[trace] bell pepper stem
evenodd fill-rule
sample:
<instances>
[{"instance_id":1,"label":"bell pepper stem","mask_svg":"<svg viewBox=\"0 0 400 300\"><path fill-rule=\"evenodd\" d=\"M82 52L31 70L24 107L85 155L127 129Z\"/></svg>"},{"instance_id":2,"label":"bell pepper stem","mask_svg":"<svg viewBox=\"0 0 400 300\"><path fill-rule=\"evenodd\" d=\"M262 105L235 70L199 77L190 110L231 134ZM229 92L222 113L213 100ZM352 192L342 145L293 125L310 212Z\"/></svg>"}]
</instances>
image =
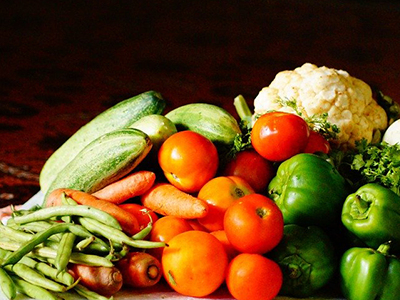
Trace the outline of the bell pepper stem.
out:
<instances>
[{"instance_id":1,"label":"bell pepper stem","mask_svg":"<svg viewBox=\"0 0 400 300\"><path fill-rule=\"evenodd\" d=\"M355 200L355 204L360 215L364 215L368 210L370 206L367 201L363 200L361 196L357 195L356 194Z\"/></svg>"},{"instance_id":2,"label":"bell pepper stem","mask_svg":"<svg viewBox=\"0 0 400 300\"><path fill-rule=\"evenodd\" d=\"M288 266L287 266L290 272L289 271L289 276L291 279L295 279L300 277L301 275L301 270L297 264L288 264Z\"/></svg>"},{"instance_id":3,"label":"bell pepper stem","mask_svg":"<svg viewBox=\"0 0 400 300\"><path fill-rule=\"evenodd\" d=\"M386 256L390 255L389 254L390 248L390 242L389 242L382 244L378 247L377 252L378 252Z\"/></svg>"}]
</instances>

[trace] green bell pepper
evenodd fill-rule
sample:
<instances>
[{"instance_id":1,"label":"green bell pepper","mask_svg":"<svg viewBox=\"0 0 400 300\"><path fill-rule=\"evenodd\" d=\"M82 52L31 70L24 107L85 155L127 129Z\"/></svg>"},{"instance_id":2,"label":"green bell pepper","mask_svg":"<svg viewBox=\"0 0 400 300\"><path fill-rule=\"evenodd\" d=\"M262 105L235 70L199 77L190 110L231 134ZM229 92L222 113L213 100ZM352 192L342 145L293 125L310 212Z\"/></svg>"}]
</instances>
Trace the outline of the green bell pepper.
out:
<instances>
[{"instance_id":1,"label":"green bell pepper","mask_svg":"<svg viewBox=\"0 0 400 300\"><path fill-rule=\"evenodd\" d=\"M336 168L322 157L312 154L303 153L294 156L279 165L276 176L272 179L268 187L268 196L273 199L281 210L283 215L285 224L314 225L324 227L334 227L340 223L340 215L344 200L350 192L348 183L339 173Z\"/></svg>"},{"instance_id":2,"label":"green bell pepper","mask_svg":"<svg viewBox=\"0 0 400 300\"><path fill-rule=\"evenodd\" d=\"M342 222L345 227L362 241L369 247L376 249L382 244L386 242L391 241L392 250L400 250L400 197L391 190L375 183L369 183L359 188L356 192L351 194L346 199L342 211Z\"/></svg>"},{"instance_id":3,"label":"green bell pepper","mask_svg":"<svg viewBox=\"0 0 400 300\"><path fill-rule=\"evenodd\" d=\"M337 260L332 242L328 236L321 228L314 226L303 227L295 224L284 225L284 234L280 243L266 255L280 265L283 275L283 283L280 292L281 295L300 297L308 297L314 295L316 291L324 286L332 279L337 267Z\"/></svg>"},{"instance_id":4,"label":"green bell pepper","mask_svg":"<svg viewBox=\"0 0 400 300\"><path fill-rule=\"evenodd\" d=\"M340 271L341 289L347 300L397 300L400 296L400 260L393 256L389 255L389 244L383 244L376 250L369 248L363 248L355 247L348 250L343 254L340 264Z\"/></svg>"}]
</instances>

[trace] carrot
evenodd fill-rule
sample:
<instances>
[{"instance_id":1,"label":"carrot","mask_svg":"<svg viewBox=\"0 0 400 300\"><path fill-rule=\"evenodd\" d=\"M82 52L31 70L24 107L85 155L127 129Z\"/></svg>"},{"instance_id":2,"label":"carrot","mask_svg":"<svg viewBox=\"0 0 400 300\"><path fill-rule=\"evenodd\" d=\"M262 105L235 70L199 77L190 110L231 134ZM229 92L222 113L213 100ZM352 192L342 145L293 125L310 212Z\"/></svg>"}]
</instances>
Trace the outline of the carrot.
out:
<instances>
[{"instance_id":1,"label":"carrot","mask_svg":"<svg viewBox=\"0 0 400 300\"><path fill-rule=\"evenodd\" d=\"M171 215L187 219L202 218L208 213L208 203L189 194L180 190L171 184L167 183L157 183L147 192L143 195L141 197L142 204L149 209L162 215Z\"/></svg>"},{"instance_id":2,"label":"carrot","mask_svg":"<svg viewBox=\"0 0 400 300\"><path fill-rule=\"evenodd\" d=\"M152 286L159 282L162 276L161 265L160 261L151 255L147 253L143 252L129 252L125 257L118 261L116 266L122 274L124 283L129 286L139 288L143 288Z\"/></svg>"},{"instance_id":3,"label":"carrot","mask_svg":"<svg viewBox=\"0 0 400 300\"><path fill-rule=\"evenodd\" d=\"M69 267L69 271L76 281L80 278L79 283L91 290L101 295L109 297L113 295L119 291L122 287L123 283L123 279L122 274L118 268L114 267L96 267L87 265L77 264L71 264Z\"/></svg>"},{"instance_id":4,"label":"carrot","mask_svg":"<svg viewBox=\"0 0 400 300\"><path fill-rule=\"evenodd\" d=\"M131 213L118 206L118 205L108 201L100 199L88 193L77 190L60 188L55 190L50 193L47 199L46 206L54 206L61 205L62 194L65 193L69 197L76 201L78 204L90 206L99 209L108 213L118 220L124 232L132 235L139 232L139 223L136 217Z\"/></svg>"},{"instance_id":5,"label":"carrot","mask_svg":"<svg viewBox=\"0 0 400 300\"><path fill-rule=\"evenodd\" d=\"M150 171L142 170L131 174L115 182L108 185L100 190L92 194L99 199L102 199L118 204L122 203L127 200L134 197L143 195L147 191L152 187L155 181L156 177L155 173Z\"/></svg>"}]
</instances>

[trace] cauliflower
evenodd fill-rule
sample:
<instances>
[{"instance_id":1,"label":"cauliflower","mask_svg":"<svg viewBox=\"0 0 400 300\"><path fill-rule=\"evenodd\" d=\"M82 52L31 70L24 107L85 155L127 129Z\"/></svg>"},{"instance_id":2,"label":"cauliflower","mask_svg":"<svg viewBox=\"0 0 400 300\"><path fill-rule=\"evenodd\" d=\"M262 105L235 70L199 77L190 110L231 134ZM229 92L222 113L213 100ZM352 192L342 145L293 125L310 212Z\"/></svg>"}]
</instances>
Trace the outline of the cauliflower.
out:
<instances>
[{"instance_id":1,"label":"cauliflower","mask_svg":"<svg viewBox=\"0 0 400 300\"><path fill-rule=\"evenodd\" d=\"M254 100L254 116L273 110L284 111L294 113L293 107L282 106L282 102L277 99L291 99L296 101L297 108L305 119L317 115L327 113L327 121L331 124L335 124L340 130L334 143L342 149L354 148L355 142L364 138L370 143L376 130L385 130L388 125L387 115L384 109L373 99L371 87L363 81L349 75L346 71L324 67L319 67L309 62L291 71L283 71L277 74L269 86L262 89Z\"/></svg>"}]
</instances>

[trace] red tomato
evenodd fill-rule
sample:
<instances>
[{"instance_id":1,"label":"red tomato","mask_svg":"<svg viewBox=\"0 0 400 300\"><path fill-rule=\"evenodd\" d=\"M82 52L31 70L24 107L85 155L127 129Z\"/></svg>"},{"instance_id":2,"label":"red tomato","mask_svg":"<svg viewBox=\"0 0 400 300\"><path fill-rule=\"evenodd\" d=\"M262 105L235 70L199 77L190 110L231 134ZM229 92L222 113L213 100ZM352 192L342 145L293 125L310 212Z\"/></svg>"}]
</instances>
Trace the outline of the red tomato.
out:
<instances>
[{"instance_id":1,"label":"red tomato","mask_svg":"<svg viewBox=\"0 0 400 300\"><path fill-rule=\"evenodd\" d=\"M139 224L139 229L141 230L147 226L150 221L155 222L158 220L158 216L154 212L149 210L143 206L139 204L133 203L125 203L119 205L120 207L134 215L137 219Z\"/></svg>"},{"instance_id":2,"label":"red tomato","mask_svg":"<svg viewBox=\"0 0 400 300\"><path fill-rule=\"evenodd\" d=\"M278 294L283 283L283 277L282 272L278 264L271 260L259 254L255 254L241 253L232 259L227 268L226 283L229 291L234 298L238 300L270 300L275 298Z\"/></svg>"},{"instance_id":3,"label":"red tomato","mask_svg":"<svg viewBox=\"0 0 400 300\"><path fill-rule=\"evenodd\" d=\"M244 179L251 185L255 192L259 193L264 192L272 178L275 176L275 171L271 162L265 159L253 149L249 149L240 152L236 154L236 157L227 164L222 173L225 176L238 176Z\"/></svg>"},{"instance_id":4,"label":"red tomato","mask_svg":"<svg viewBox=\"0 0 400 300\"><path fill-rule=\"evenodd\" d=\"M251 132L251 139L253 148L262 156L266 159L272 161L283 161L299 153L303 152L308 142L309 134L309 128L306 122L300 117L294 114L283 112L272 112L262 115L255 123Z\"/></svg>"},{"instance_id":5,"label":"red tomato","mask_svg":"<svg viewBox=\"0 0 400 300\"><path fill-rule=\"evenodd\" d=\"M284 223L282 214L279 208L274 201L260 194L252 194L243 197L235 202L226 210L224 218L224 229L229 240L234 248L241 252L265 254L272 249L279 243L283 236Z\"/></svg>"},{"instance_id":6,"label":"red tomato","mask_svg":"<svg viewBox=\"0 0 400 300\"><path fill-rule=\"evenodd\" d=\"M322 152L326 154L328 154L330 150L330 145L328 141L320 134L312 130L311 130L307 145L305 149L304 150L305 153L309 153Z\"/></svg>"},{"instance_id":7,"label":"red tomato","mask_svg":"<svg viewBox=\"0 0 400 300\"><path fill-rule=\"evenodd\" d=\"M214 144L207 138L193 131L181 131L170 136L162 145L158 153L158 158L159 164L169 182L181 190L190 193L198 192L205 183L215 176L219 164L219 160L217 150Z\"/></svg>"},{"instance_id":8,"label":"red tomato","mask_svg":"<svg viewBox=\"0 0 400 300\"><path fill-rule=\"evenodd\" d=\"M222 230L224 225L223 224L224 215L226 210L233 202L242 197L249 194L253 194L255 192L252 188L245 180L240 177L234 176L221 176L212 179L205 184L198 193L198 198L207 202L210 207L206 216L198 219L199 223L210 231Z\"/></svg>"},{"instance_id":9,"label":"red tomato","mask_svg":"<svg viewBox=\"0 0 400 300\"><path fill-rule=\"evenodd\" d=\"M158 219L153 225L152 230L150 234L150 241L163 242L168 243L172 238L179 234L184 232L194 230L190 224L187 220L177 217L173 216L165 216ZM162 253L164 248L154 248L152 249L147 249L149 253L158 259L161 259Z\"/></svg>"}]
</instances>

